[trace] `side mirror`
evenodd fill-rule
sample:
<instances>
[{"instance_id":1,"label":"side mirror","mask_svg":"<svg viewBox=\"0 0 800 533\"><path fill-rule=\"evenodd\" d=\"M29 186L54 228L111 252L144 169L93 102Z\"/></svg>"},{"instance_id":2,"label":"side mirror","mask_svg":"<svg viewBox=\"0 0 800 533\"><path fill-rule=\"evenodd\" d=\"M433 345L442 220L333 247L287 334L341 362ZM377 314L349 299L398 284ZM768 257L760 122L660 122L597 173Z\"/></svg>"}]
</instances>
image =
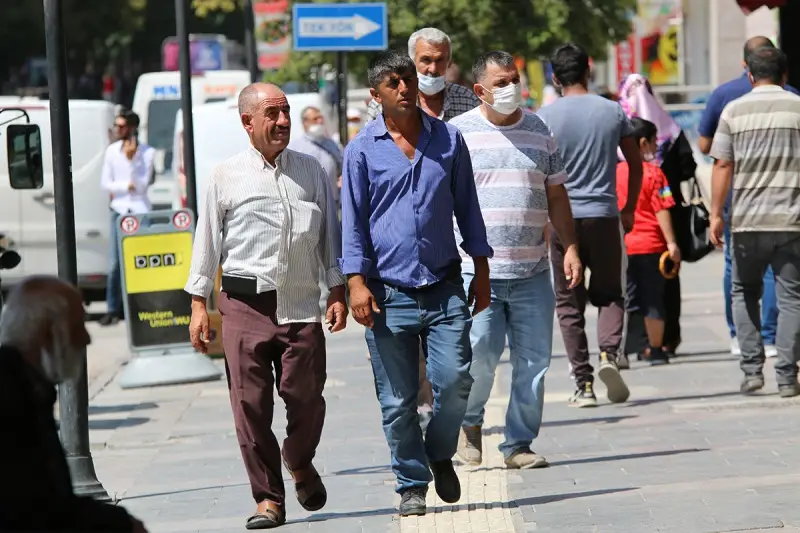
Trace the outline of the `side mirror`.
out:
<instances>
[{"instance_id":1,"label":"side mirror","mask_svg":"<svg viewBox=\"0 0 800 533\"><path fill-rule=\"evenodd\" d=\"M7 139L8 169L10 184L13 189L23 190L28 189L41 189L44 181L41 135L39 126L30 124L13 124L8 126L6 131Z\"/></svg>"}]
</instances>

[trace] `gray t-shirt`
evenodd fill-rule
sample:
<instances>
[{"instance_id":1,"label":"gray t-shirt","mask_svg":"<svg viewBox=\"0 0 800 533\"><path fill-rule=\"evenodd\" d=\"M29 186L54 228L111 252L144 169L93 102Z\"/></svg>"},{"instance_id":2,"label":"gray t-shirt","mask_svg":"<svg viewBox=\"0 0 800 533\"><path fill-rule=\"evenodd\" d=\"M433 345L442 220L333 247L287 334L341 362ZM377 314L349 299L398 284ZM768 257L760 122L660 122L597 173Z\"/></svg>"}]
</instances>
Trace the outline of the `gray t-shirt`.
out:
<instances>
[{"instance_id":1,"label":"gray t-shirt","mask_svg":"<svg viewBox=\"0 0 800 533\"><path fill-rule=\"evenodd\" d=\"M568 176L566 184L574 218L600 218L615 217L619 215L616 190L617 148L621 138L632 134L632 125L619 104L597 95L565 96L538 111L538 115L550 127L564 161Z\"/></svg>"}]
</instances>

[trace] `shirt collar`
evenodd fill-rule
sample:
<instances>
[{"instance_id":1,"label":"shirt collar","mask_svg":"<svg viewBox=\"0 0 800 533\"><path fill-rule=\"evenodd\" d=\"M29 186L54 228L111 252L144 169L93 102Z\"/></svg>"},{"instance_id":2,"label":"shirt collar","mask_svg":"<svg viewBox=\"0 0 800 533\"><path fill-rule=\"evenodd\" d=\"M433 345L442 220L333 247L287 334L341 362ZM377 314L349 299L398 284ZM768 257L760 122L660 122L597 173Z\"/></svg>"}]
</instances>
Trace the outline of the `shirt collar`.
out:
<instances>
[{"instance_id":1,"label":"shirt collar","mask_svg":"<svg viewBox=\"0 0 800 533\"><path fill-rule=\"evenodd\" d=\"M385 136L388 132L382 112L376 117L375 126L373 133L374 137L378 138ZM429 134L432 132L432 123L433 117L431 117L425 113L418 107L417 110L421 116L424 130Z\"/></svg>"},{"instance_id":2,"label":"shirt collar","mask_svg":"<svg viewBox=\"0 0 800 533\"><path fill-rule=\"evenodd\" d=\"M250 145L248 149L248 153L254 158L257 158L257 163L260 163L262 169L273 168L277 169L282 166L285 158L286 149L279 153L275 161L275 166L268 163L264 157L254 146Z\"/></svg>"},{"instance_id":3,"label":"shirt collar","mask_svg":"<svg viewBox=\"0 0 800 533\"><path fill-rule=\"evenodd\" d=\"M775 92L784 91L784 89L778 85L774 85L770 84L771 85L762 85L757 87L753 87L752 92L758 92L756 93L765 92Z\"/></svg>"}]
</instances>

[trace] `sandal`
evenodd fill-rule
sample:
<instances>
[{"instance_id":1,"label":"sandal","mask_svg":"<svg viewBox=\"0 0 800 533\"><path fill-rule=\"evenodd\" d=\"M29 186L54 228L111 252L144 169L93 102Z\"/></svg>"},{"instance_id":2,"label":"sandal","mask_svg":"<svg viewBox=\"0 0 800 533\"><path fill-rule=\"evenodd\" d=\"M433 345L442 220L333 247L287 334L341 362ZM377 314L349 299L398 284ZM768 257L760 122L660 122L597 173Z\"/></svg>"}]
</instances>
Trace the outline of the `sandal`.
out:
<instances>
[{"instance_id":1,"label":"sandal","mask_svg":"<svg viewBox=\"0 0 800 533\"><path fill-rule=\"evenodd\" d=\"M262 511L258 511L253 515L247 519L245 526L247 530L265 529L269 529L278 527L284 524L286 520L285 513L270 507L268 507Z\"/></svg>"},{"instance_id":2,"label":"sandal","mask_svg":"<svg viewBox=\"0 0 800 533\"><path fill-rule=\"evenodd\" d=\"M298 501L305 510L311 512L317 511L323 508L327 502L327 492L320 476L311 464L305 470L312 470L313 476L309 479L301 481L296 481L295 474L288 466L284 459L284 465L291 475L294 481L295 490Z\"/></svg>"}]
</instances>

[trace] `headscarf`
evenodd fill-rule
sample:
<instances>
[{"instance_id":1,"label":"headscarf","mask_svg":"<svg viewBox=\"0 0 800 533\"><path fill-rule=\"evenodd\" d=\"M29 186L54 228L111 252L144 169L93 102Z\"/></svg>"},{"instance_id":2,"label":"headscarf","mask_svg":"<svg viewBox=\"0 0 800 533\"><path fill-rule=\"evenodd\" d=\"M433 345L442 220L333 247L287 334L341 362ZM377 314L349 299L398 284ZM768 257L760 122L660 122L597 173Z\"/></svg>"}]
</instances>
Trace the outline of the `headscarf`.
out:
<instances>
[{"instance_id":1,"label":"headscarf","mask_svg":"<svg viewBox=\"0 0 800 533\"><path fill-rule=\"evenodd\" d=\"M656 156L660 165L666 152L681 133L681 129L659 102L653 93L652 88L646 78L638 74L631 74L621 83L619 93L619 102L628 118L638 117L652 122L657 128L657 140L658 150Z\"/></svg>"}]
</instances>

